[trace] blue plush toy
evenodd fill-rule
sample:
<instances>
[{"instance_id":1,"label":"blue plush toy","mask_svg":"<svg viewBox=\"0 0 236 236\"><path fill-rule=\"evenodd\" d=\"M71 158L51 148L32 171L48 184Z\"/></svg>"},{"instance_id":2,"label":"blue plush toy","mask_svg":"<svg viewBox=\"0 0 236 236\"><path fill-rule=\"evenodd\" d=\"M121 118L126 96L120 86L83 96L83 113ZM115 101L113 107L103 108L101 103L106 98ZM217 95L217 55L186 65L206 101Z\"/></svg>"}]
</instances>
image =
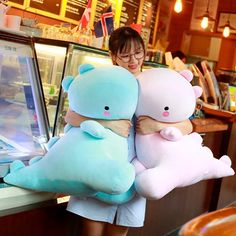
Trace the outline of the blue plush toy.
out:
<instances>
[{"instance_id":1,"label":"blue plush toy","mask_svg":"<svg viewBox=\"0 0 236 236\"><path fill-rule=\"evenodd\" d=\"M16 161L12 163L10 173L3 179L6 183L29 189L62 193L81 197L86 196L93 196L106 202L117 203L121 203L131 198L134 192L132 186L135 176L135 172L133 166L128 161L128 148L127 139L122 137L107 129L94 120L88 120L81 123L80 127L67 126L65 135L54 142L44 157L31 159L29 166L25 166L21 161ZM109 120L118 119L131 119L135 111L138 98L138 85L135 77L129 72L123 68L117 66L113 66L96 68L89 64L84 64L79 67L79 75L76 77L66 77L62 83L64 90L68 92L69 103L72 110L86 117Z\"/></svg>"}]
</instances>

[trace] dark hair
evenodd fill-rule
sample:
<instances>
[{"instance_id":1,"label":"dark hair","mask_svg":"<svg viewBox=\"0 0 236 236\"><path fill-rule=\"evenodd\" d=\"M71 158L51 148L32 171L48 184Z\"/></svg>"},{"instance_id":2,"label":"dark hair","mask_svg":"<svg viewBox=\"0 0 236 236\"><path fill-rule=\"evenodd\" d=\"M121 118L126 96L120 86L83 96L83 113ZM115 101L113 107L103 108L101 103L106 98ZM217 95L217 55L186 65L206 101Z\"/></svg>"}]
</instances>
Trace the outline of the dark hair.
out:
<instances>
[{"instance_id":1,"label":"dark hair","mask_svg":"<svg viewBox=\"0 0 236 236\"><path fill-rule=\"evenodd\" d=\"M112 55L117 55L117 53L121 52L130 48L131 42L135 42L137 44L141 44L144 51L145 51L145 47L144 42L141 36L137 31L130 27L124 26L125 27L121 27L113 31L109 39L109 49Z\"/></svg>"},{"instance_id":2,"label":"dark hair","mask_svg":"<svg viewBox=\"0 0 236 236\"><path fill-rule=\"evenodd\" d=\"M175 57L179 57L182 61L182 59L186 59L186 55L181 51L179 50L172 53L173 60Z\"/></svg>"}]
</instances>

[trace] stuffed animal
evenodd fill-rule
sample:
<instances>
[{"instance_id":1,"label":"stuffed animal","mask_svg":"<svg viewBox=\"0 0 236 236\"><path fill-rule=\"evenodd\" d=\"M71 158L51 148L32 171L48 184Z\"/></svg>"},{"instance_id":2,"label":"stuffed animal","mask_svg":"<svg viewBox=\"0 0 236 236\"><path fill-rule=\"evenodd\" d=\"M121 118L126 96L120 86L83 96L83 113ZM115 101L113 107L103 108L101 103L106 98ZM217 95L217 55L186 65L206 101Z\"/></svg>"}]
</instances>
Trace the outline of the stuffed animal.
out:
<instances>
[{"instance_id":1,"label":"stuffed animal","mask_svg":"<svg viewBox=\"0 0 236 236\"><path fill-rule=\"evenodd\" d=\"M231 167L231 159L227 156L222 156L219 160L214 158L210 149L202 146L202 137L197 133L192 133L188 135L184 135L176 128L170 124L183 121L190 117L194 111L196 103L196 98L200 96L202 91L200 87L191 85L190 82L193 76L191 72L187 70L182 71L179 73L173 70L164 68L155 68L143 72L137 77L140 85L139 100L136 112L136 116L148 116L158 121L169 123L169 127L165 128L159 132L148 135L143 135L137 134L135 139L136 145L137 158L132 162L136 167L138 173L136 177L135 184L136 189L139 194L150 199L160 199L176 187L181 187L188 186L203 180L233 175L234 171Z\"/></svg>"},{"instance_id":2,"label":"stuffed animal","mask_svg":"<svg viewBox=\"0 0 236 236\"><path fill-rule=\"evenodd\" d=\"M61 193L82 197L87 196L91 196L96 197L108 202L115 202L120 203L133 196L134 190L132 186L135 176L135 171L133 166L128 160L128 148L127 139L118 135L110 130L105 128L96 121L91 119L102 119L106 120L121 119L132 119L137 105L138 93L138 83L135 77L128 71L123 68L117 66L113 66L96 68L89 64L84 64L79 67L79 75L75 78L70 76L65 78L62 83L64 90L68 92L69 103L70 109L84 116L92 118L81 123L80 127L66 126L65 133L61 138L54 138L50 143L50 148L43 158L34 158L30 161L30 165L26 166L20 161L13 162L10 168L10 173L3 179L6 183L29 189Z\"/></svg>"}]
</instances>

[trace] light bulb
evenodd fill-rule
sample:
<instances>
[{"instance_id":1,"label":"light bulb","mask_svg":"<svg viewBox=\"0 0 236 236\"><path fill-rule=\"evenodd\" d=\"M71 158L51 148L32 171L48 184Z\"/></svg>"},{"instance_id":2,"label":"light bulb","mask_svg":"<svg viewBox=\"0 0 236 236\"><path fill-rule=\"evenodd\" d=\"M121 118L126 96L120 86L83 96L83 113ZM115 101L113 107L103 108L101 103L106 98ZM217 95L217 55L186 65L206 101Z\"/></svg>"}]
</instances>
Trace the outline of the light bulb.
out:
<instances>
[{"instance_id":1,"label":"light bulb","mask_svg":"<svg viewBox=\"0 0 236 236\"><path fill-rule=\"evenodd\" d=\"M180 0L176 0L174 7L174 11L177 13L180 13L182 10L182 1Z\"/></svg>"},{"instance_id":2,"label":"light bulb","mask_svg":"<svg viewBox=\"0 0 236 236\"><path fill-rule=\"evenodd\" d=\"M205 29L208 27L208 17L204 16L201 22L201 26L204 30Z\"/></svg>"},{"instance_id":3,"label":"light bulb","mask_svg":"<svg viewBox=\"0 0 236 236\"><path fill-rule=\"evenodd\" d=\"M228 37L230 34L230 30L229 26L225 26L223 31L223 35L224 37Z\"/></svg>"}]
</instances>

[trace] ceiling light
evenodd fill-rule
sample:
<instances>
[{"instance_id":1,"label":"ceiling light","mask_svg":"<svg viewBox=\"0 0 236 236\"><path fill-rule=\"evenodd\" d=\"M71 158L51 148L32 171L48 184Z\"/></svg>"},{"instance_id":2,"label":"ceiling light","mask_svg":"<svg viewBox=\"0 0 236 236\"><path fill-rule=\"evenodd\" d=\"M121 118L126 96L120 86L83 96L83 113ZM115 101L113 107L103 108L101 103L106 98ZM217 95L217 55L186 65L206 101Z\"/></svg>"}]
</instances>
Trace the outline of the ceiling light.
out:
<instances>
[{"instance_id":1,"label":"ceiling light","mask_svg":"<svg viewBox=\"0 0 236 236\"><path fill-rule=\"evenodd\" d=\"M223 35L224 37L228 37L230 35L230 31L232 30L236 30L236 28L232 26L231 27L230 20L230 13L227 21L225 24L226 25L220 26L218 27L223 29Z\"/></svg>"},{"instance_id":2,"label":"ceiling light","mask_svg":"<svg viewBox=\"0 0 236 236\"><path fill-rule=\"evenodd\" d=\"M208 27L208 23L209 21L208 16L204 16L202 19L201 24L201 28L206 29Z\"/></svg>"},{"instance_id":3,"label":"ceiling light","mask_svg":"<svg viewBox=\"0 0 236 236\"><path fill-rule=\"evenodd\" d=\"M174 10L176 13L180 13L182 10L182 0L176 0L174 7Z\"/></svg>"}]
</instances>

